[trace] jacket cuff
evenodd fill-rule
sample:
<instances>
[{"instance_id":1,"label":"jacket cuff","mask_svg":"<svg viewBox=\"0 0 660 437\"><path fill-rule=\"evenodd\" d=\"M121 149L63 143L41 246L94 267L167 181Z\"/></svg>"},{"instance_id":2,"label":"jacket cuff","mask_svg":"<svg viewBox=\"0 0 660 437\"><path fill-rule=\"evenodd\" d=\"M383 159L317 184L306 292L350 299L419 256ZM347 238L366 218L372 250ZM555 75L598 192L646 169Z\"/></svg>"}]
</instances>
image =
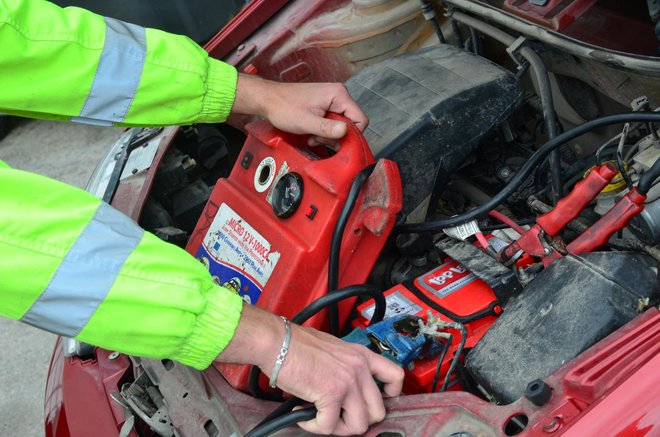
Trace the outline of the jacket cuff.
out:
<instances>
[{"instance_id":1,"label":"jacket cuff","mask_svg":"<svg viewBox=\"0 0 660 437\"><path fill-rule=\"evenodd\" d=\"M237 79L238 75L236 70L233 66L212 58L208 58L209 65L206 82L206 94L203 101L201 111L199 116L197 122L202 123L213 123L224 122L229 115L233 105L236 93Z\"/></svg>"},{"instance_id":2,"label":"jacket cuff","mask_svg":"<svg viewBox=\"0 0 660 437\"><path fill-rule=\"evenodd\" d=\"M197 322L192 332L180 351L170 358L183 364L202 370L209 366L228 344L232 338L239 322L242 310L243 301L240 296L226 289L215 286L207 293L207 302L204 312L197 317Z\"/></svg>"}]
</instances>

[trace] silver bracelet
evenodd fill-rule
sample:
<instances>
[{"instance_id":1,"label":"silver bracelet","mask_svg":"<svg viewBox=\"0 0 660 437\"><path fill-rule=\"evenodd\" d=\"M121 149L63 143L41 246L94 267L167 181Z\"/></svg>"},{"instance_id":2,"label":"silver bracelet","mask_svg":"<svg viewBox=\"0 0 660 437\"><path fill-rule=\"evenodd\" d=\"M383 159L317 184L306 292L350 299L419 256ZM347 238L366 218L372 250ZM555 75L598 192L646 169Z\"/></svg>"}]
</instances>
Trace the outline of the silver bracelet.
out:
<instances>
[{"instance_id":1,"label":"silver bracelet","mask_svg":"<svg viewBox=\"0 0 660 437\"><path fill-rule=\"evenodd\" d=\"M270 376L269 385L272 388L276 388L277 384L277 378L281 369L283 363L287 355L291 338L291 328L289 320L286 317L280 316L284 322L285 327L285 331L284 338L279 354L276 360L272 371Z\"/></svg>"}]
</instances>

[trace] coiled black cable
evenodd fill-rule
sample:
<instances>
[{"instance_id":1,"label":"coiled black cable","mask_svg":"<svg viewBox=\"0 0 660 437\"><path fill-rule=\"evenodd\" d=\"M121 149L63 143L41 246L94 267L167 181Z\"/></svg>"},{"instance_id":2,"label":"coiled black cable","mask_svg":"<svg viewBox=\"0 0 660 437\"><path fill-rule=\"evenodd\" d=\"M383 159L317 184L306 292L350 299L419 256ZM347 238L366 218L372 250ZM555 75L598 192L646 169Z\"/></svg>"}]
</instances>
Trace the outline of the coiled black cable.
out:
<instances>
[{"instance_id":1,"label":"coiled black cable","mask_svg":"<svg viewBox=\"0 0 660 437\"><path fill-rule=\"evenodd\" d=\"M371 164L359 172L352 183L348 194L333 230L329 256L328 269L328 293L334 293L337 289L339 285L339 271L341 247L341 243L348 220L355 206L362 187L375 168L375 164ZM337 336L339 333L339 318L337 305L333 304L328 307L329 330L330 334Z\"/></svg>"},{"instance_id":2,"label":"coiled black cable","mask_svg":"<svg viewBox=\"0 0 660 437\"><path fill-rule=\"evenodd\" d=\"M433 231L438 231L445 228L459 225L484 215L502 203L519 188L535 169L548 155L552 151L569 141L595 129L609 125L630 122L660 122L660 114L652 113L625 113L607 116L591 120L564 132L548 142L535 152L502 190L481 206L459 215L441 220L400 225L394 228L395 233L419 233Z\"/></svg>"}]
</instances>

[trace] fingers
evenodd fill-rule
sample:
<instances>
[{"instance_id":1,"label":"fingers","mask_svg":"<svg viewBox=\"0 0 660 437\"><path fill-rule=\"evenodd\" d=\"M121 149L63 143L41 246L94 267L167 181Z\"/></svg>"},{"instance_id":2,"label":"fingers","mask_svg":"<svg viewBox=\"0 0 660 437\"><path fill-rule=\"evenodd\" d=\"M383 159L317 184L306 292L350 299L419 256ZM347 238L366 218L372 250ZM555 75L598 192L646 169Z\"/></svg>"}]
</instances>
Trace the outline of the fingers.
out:
<instances>
[{"instance_id":1,"label":"fingers","mask_svg":"<svg viewBox=\"0 0 660 437\"><path fill-rule=\"evenodd\" d=\"M309 432L320 434L345 435L361 435L365 433L371 423L375 423L370 418L370 413L366 407L366 403L360 391L354 384L348 391L343 399L337 400L333 403L323 402L317 402L316 404L318 411L315 419L307 422L297 423L301 428Z\"/></svg>"},{"instance_id":2,"label":"fingers","mask_svg":"<svg viewBox=\"0 0 660 437\"><path fill-rule=\"evenodd\" d=\"M363 434L371 424L382 421L386 413L382 396L375 382L375 378L385 383L387 394L394 395L400 393L404 372L393 363L361 346L345 342L329 335L312 329L292 325L293 333L290 349L278 378L278 387L294 395L313 403L319 411L314 420L299 424L304 430L319 434L352 435ZM261 370L270 371L273 366L269 361Z\"/></svg>"},{"instance_id":3,"label":"fingers","mask_svg":"<svg viewBox=\"0 0 660 437\"><path fill-rule=\"evenodd\" d=\"M309 134L327 139L339 139L345 136L347 132L347 125L343 122L324 118L328 112L333 112L343 115L354 123L362 131L367 127L368 118L352 98L343 84L337 83L279 83L271 82L257 83L257 92L248 89L250 84L244 81L242 88L245 92L241 93L242 98L239 103L235 103L234 111L247 111L253 108L248 103L256 98L260 103L259 115L264 115L275 127L294 134Z\"/></svg>"},{"instance_id":4,"label":"fingers","mask_svg":"<svg viewBox=\"0 0 660 437\"><path fill-rule=\"evenodd\" d=\"M384 393L390 397L398 396L401 392L404 378L404 373L403 369L395 364L391 361L379 355L372 353L370 353L367 357L369 361L369 366L371 373L375 379L384 383Z\"/></svg>"},{"instance_id":5,"label":"fingers","mask_svg":"<svg viewBox=\"0 0 660 437\"><path fill-rule=\"evenodd\" d=\"M310 421L297 423L301 428L309 432L317 434L330 434L336 431L339 422L341 417L341 405L340 401L335 401L337 402L326 403L322 405L318 402L316 405L318 411L315 419Z\"/></svg>"},{"instance_id":6,"label":"fingers","mask_svg":"<svg viewBox=\"0 0 660 437\"><path fill-rule=\"evenodd\" d=\"M327 111L339 113L343 115L354 123L362 131L364 131L368 125L369 121L367 116L349 94L347 89L344 84L332 84L333 88L333 98Z\"/></svg>"}]
</instances>

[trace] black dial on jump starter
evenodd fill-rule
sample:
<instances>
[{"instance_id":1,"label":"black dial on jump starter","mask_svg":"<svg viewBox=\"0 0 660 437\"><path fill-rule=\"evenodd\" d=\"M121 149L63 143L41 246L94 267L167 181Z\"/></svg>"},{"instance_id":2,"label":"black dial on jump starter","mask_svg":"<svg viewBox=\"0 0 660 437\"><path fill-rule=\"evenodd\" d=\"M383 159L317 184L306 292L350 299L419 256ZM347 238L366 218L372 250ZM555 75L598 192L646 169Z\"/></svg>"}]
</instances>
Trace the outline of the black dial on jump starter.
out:
<instances>
[{"instance_id":1,"label":"black dial on jump starter","mask_svg":"<svg viewBox=\"0 0 660 437\"><path fill-rule=\"evenodd\" d=\"M287 173L279 179L273 190L272 200L272 207L274 212L277 217L284 218L290 217L300 206L303 194L303 181L300 175L296 173Z\"/></svg>"}]
</instances>

